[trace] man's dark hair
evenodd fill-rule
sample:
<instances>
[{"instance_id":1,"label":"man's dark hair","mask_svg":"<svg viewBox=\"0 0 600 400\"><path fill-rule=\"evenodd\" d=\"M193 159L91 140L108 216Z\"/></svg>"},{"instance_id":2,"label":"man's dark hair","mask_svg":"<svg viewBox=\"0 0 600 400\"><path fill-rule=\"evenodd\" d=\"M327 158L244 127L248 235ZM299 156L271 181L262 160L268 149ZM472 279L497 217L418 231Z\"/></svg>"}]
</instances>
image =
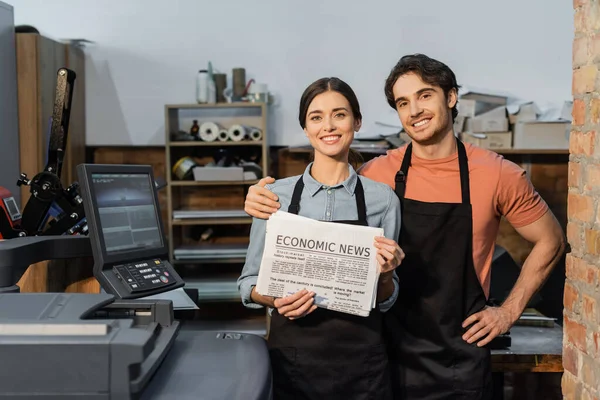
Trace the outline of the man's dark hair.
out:
<instances>
[{"instance_id":1,"label":"man's dark hair","mask_svg":"<svg viewBox=\"0 0 600 400\"><path fill-rule=\"evenodd\" d=\"M394 109L396 109L395 99L393 93L393 86L400 77L408 73L414 73L420 77L425 83L441 88L447 98L451 90L455 88L457 95L460 87L457 82L454 72L448 66L441 62L422 54L405 55L399 60L390 73L385 84L385 94L389 105ZM454 120L458 114L457 106L458 101L452 109L452 119Z\"/></svg>"}]
</instances>

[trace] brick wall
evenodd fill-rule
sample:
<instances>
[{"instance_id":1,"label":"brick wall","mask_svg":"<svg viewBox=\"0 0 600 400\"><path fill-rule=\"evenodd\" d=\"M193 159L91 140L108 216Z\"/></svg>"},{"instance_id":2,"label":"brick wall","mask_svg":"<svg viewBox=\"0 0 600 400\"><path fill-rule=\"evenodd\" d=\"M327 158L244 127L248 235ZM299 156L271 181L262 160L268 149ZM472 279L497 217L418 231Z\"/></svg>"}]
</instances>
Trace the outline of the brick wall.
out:
<instances>
[{"instance_id":1,"label":"brick wall","mask_svg":"<svg viewBox=\"0 0 600 400\"><path fill-rule=\"evenodd\" d=\"M573 73L572 88L574 100L573 121L570 144L568 215L567 236L572 249L566 260L566 280L564 296L564 329L563 360L564 370L562 385L565 399L600 399L600 316L599 312L600 292L598 287L600 275L600 147L599 139L600 105L600 0L574 0L575 36L573 44Z\"/></svg>"}]
</instances>

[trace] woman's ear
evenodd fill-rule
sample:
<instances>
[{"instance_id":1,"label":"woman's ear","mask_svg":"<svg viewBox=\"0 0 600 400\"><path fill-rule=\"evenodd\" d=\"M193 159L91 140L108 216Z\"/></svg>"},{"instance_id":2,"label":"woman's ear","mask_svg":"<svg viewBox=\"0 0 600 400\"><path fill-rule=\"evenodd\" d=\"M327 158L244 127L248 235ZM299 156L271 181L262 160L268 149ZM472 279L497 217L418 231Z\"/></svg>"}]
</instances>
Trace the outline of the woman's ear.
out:
<instances>
[{"instance_id":1,"label":"woman's ear","mask_svg":"<svg viewBox=\"0 0 600 400\"><path fill-rule=\"evenodd\" d=\"M362 120L358 119L354 121L354 131L357 132L361 129L362 124Z\"/></svg>"}]
</instances>

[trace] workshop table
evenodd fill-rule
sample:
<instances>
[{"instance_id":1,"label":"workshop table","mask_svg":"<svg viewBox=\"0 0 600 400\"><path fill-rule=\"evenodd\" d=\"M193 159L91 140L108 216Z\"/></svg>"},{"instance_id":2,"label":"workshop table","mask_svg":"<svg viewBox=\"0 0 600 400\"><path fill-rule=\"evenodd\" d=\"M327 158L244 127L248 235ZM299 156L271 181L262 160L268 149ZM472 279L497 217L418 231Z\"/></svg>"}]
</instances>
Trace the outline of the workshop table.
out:
<instances>
[{"instance_id":1,"label":"workshop table","mask_svg":"<svg viewBox=\"0 0 600 400\"><path fill-rule=\"evenodd\" d=\"M503 400L504 373L508 372L525 373L563 373L562 356L562 348L563 328L555 323L553 327L514 326L510 329L511 347L507 349L492 350L492 369L494 377L494 400Z\"/></svg>"}]
</instances>

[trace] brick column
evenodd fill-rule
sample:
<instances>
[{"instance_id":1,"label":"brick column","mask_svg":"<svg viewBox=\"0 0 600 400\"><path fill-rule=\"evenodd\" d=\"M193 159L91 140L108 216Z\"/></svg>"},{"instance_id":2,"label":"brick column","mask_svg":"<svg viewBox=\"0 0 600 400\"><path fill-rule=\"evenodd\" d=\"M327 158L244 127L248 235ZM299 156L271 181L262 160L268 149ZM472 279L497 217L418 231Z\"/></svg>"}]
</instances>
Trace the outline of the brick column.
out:
<instances>
[{"instance_id":1,"label":"brick column","mask_svg":"<svg viewBox=\"0 0 600 400\"><path fill-rule=\"evenodd\" d=\"M600 270L600 142L600 72L600 0L574 0L575 36L573 44L573 70L572 91L574 100L572 129L570 143L568 214L567 237L572 249L566 260L566 273L567 277L564 294L564 329L563 358L564 372L562 382L564 398L576 400L600 399L600 316L599 312L600 294L599 286Z\"/></svg>"}]
</instances>

